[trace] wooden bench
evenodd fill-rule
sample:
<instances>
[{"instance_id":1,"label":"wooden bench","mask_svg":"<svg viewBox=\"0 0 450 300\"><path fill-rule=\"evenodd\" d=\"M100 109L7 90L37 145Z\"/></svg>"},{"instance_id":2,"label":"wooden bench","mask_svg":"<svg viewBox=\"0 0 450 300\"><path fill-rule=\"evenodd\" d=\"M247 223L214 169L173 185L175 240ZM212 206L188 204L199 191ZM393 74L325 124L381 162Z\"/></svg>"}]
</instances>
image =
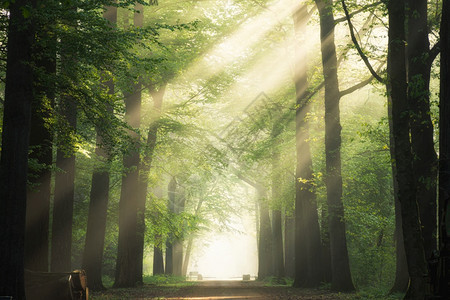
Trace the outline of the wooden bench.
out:
<instances>
[{"instance_id":1,"label":"wooden bench","mask_svg":"<svg viewBox=\"0 0 450 300\"><path fill-rule=\"evenodd\" d=\"M72 272L53 273L43 272L37 272L26 270L25 273L25 288L27 300L88 300L87 276L84 270L76 270Z\"/></svg>"}]
</instances>

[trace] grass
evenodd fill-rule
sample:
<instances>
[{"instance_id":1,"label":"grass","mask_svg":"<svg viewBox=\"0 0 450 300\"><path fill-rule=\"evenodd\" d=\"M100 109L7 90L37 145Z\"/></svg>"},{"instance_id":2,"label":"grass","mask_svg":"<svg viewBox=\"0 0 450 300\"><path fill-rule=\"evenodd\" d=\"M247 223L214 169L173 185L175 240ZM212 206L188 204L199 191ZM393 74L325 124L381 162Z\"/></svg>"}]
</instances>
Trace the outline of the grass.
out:
<instances>
[{"instance_id":1,"label":"grass","mask_svg":"<svg viewBox=\"0 0 450 300\"><path fill-rule=\"evenodd\" d=\"M113 279L109 277L103 277L103 284L108 288L106 291L90 293L89 299L96 300L113 300L136 299L166 299L160 296L163 295L175 295L180 289L194 285L195 283L185 280L185 277L167 276L163 275L153 276L143 276L143 285L131 288L112 288L113 284Z\"/></svg>"}]
</instances>

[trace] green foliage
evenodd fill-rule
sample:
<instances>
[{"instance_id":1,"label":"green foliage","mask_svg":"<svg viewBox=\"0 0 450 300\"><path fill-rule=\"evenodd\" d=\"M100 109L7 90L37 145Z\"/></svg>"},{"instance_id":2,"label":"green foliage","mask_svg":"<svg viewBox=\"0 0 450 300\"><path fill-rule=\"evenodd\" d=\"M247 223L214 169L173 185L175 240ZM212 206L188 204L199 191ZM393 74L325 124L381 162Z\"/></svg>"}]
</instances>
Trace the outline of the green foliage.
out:
<instances>
[{"instance_id":1,"label":"green foliage","mask_svg":"<svg viewBox=\"0 0 450 300\"><path fill-rule=\"evenodd\" d=\"M161 286L189 286L195 284L192 282L188 282L185 277L172 276L166 275L147 276L149 275L143 277L144 284L154 285Z\"/></svg>"}]
</instances>

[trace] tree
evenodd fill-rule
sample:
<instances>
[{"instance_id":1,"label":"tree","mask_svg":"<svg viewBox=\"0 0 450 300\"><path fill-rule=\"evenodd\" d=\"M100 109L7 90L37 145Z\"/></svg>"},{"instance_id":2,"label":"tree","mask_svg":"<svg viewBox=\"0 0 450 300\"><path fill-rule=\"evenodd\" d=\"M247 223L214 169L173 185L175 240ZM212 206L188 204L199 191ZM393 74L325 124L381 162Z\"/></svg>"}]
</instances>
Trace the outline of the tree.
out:
<instances>
[{"instance_id":1,"label":"tree","mask_svg":"<svg viewBox=\"0 0 450 300\"><path fill-rule=\"evenodd\" d=\"M28 156L31 110L33 99L33 81L31 65L34 29L30 13L37 1L18 0L9 3L9 17L6 74L4 107L2 133L2 143L0 165L0 238L2 242L0 248L0 294L7 295L19 300L25 299L24 278L24 245L26 202Z\"/></svg>"},{"instance_id":2,"label":"tree","mask_svg":"<svg viewBox=\"0 0 450 300\"><path fill-rule=\"evenodd\" d=\"M139 138L136 131L140 126L141 97L142 85L139 77L132 82L131 89L124 92L126 113L125 117L131 129L129 134L132 139L128 152L123 156L123 165L125 173L123 177L119 207L119 238L115 280L114 286L119 287L130 287L138 283L142 282L142 272L139 266L142 259L142 255L135 255L140 253L138 242L138 204L139 172L140 157L138 148L139 146ZM142 27L143 17L143 8L142 4L137 4L135 8L134 19L134 26L138 28Z\"/></svg>"},{"instance_id":3,"label":"tree","mask_svg":"<svg viewBox=\"0 0 450 300\"><path fill-rule=\"evenodd\" d=\"M309 138L309 133L308 114L310 107L308 102L309 92L307 73L307 60L306 49L300 48L300 42L305 36L309 15L306 4L301 4L294 13L294 30L297 38L294 80L296 93L296 116L295 118L296 130L295 140L296 144L296 155L295 214L295 277L294 286L298 287L302 286L315 287L319 285L322 280L322 266L320 233L316 200L313 184L313 169Z\"/></svg>"},{"instance_id":4,"label":"tree","mask_svg":"<svg viewBox=\"0 0 450 300\"><path fill-rule=\"evenodd\" d=\"M35 63L34 76L34 89L35 95L32 105L29 160L31 165L28 177L30 184L27 195L27 201L25 249L25 268L30 270L47 272L49 264L48 260L49 252L49 223L51 188L51 168L53 161L53 131L51 127L52 111L54 107L55 93L55 85L54 81L56 70L56 42L54 28L48 24L47 20L38 19L36 26L40 28L36 37L36 41L33 47L34 56Z\"/></svg>"},{"instance_id":5,"label":"tree","mask_svg":"<svg viewBox=\"0 0 450 300\"><path fill-rule=\"evenodd\" d=\"M106 226L107 216L107 208L109 200L110 176L109 167L110 169L110 156L102 138L102 131L97 126L96 131L96 146L95 153L100 160L100 166L95 166L92 176L92 182L91 186L88 219L86 233L85 246L83 256L82 267L89 275L89 288L93 291L105 289L102 282L102 264ZM117 22L117 7L110 6L105 8L104 16L111 24L113 28ZM109 95L114 95L114 84L111 78L105 83L105 87Z\"/></svg>"},{"instance_id":6,"label":"tree","mask_svg":"<svg viewBox=\"0 0 450 300\"><path fill-rule=\"evenodd\" d=\"M174 261L173 257L174 257L173 241L175 238L172 232L166 242L166 250L165 275L174 275ZM167 207L169 212L175 214L176 191L177 186L177 182L175 178L176 177L172 177L168 185L168 200Z\"/></svg>"},{"instance_id":7,"label":"tree","mask_svg":"<svg viewBox=\"0 0 450 300\"><path fill-rule=\"evenodd\" d=\"M448 214L450 210L450 139L450 88L448 84L450 80L450 62L449 58L450 44L450 1L443 1L441 27L440 37L441 41L440 95L439 148L439 233L440 267L437 280L438 287L437 291L440 296L444 298L450 293L450 235Z\"/></svg>"},{"instance_id":8,"label":"tree","mask_svg":"<svg viewBox=\"0 0 450 300\"><path fill-rule=\"evenodd\" d=\"M332 277L331 286L333 290L342 291L349 291L354 290L350 272L345 230L344 213L344 209L342 201L342 184L340 151L341 143L341 130L339 104L340 96L338 79L337 74L337 63L335 46L334 41L334 22L332 2L327 0L315 0L319 12L320 18L320 29L323 71L325 86L325 135L326 169L327 203L328 207L330 240L331 251Z\"/></svg>"},{"instance_id":9,"label":"tree","mask_svg":"<svg viewBox=\"0 0 450 300\"><path fill-rule=\"evenodd\" d=\"M273 274L281 284L284 282L285 272L284 260L283 243L282 226L282 222L281 205L275 204L272 210L272 230L273 252ZM272 200L276 201L280 199L281 193L281 187L278 176L277 171L278 163L280 159L280 154L275 145L273 150L272 167ZM277 134L275 131L274 133L276 136Z\"/></svg>"},{"instance_id":10,"label":"tree","mask_svg":"<svg viewBox=\"0 0 450 300\"><path fill-rule=\"evenodd\" d=\"M411 132L411 145L414 156L413 168L415 176L417 201L419 205L420 219L424 241L426 259L429 260L434 256L437 249L437 230L436 225L437 197L436 193L437 171L437 161L436 152L434 148L433 131L430 109L430 81L431 65L436 55L429 50L427 7L428 2L423 0L406 0L407 10L407 34L406 38L407 44L407 55L408 67L407 71L408 81L408 88L407 92L408 100L411 110L410 122Z\"/></svg>"},{"instance_id":11,"label":"tree","mask_svg":"<svg viewBox=\"0 0 450 300\"><path fill-rule=\"evenodd\" d=\"M257 199L259 211L259 225L258 248L258 279L261 280L273 275L273 262L272 246L273 242L272 239L272 231L270 218L269 213L269 209L267 201L267 192L265 188L260 184L255 184L256 188L257 195Z\"/></svg>"},{"instance_id":12,"label":"tree","mask_svg":"<svg viewBox=\"0 0 450 300\"><path fill-rule=\"evenodd\" d=\"M55 174L54 198L53 205L52 228L50 267L51 272L66 272L71 271L72 247L72 231L75 179L75 155L76 151L75 140L75 135L77 123L77 102L75 97L64 90L59 90L59 101L57 106L58 116L58 127L56 141L57 150L56 157L56 167L58 171ZM74 73L77 58L75 53L70 48L69 40L61 38L61 74L70 78L76 77ZM77 26L76 20L72 19L69 24L74 28ZM74 10L73 7L65 7L69 10Z\"/></svg>"},{"instance_id":13,"label":"tree","mask_svg":"<svg viewBox=\"0 0 450 300\"><path fill-rule=\"evenodd\" d=\"M139 169L139 180L138 203L138 246L143 259L145 227L145 215L149 173L152 165L153 156L157 141L159 123L159 119L161 115L162 104L164 95L165 94L166 84L164 84L156 91L153 86L150 90L154 102L153 107L153 111L154 115L148 130L146 145L143 148L143 157ZM159 248L155 246L155 251L154 260L156 260L154 266L156 268L156 272L162 274L164 273L163 260L157 260L162 257L159 252ZM142 273L142 260L140 260L139 272Z\"/></svg>"},{"instance_id":14,"label":"tree","mask_svg":"<svg viewBox=\"0 0 450 300\"><path fill-rule=\"evenodd\" d=\"M413 168L412 164L413 160L409 135L409 118L407 98L406 66L405 61L405 46L403 41L405 40L405 8L403 2L389 1L387 6L389 15L389 23L388 36L389 40L388 57L388 96L391 97L392 109L392 124L394 148L394 157L397 171L398 195L399 201L401 205L402 223L407 262L410 278L410 284L405 298L410 299L424 299L426 288L425 277L428 273L426 262L421 230L419 221L418 208L416 200L416 187Z\"/></svg>"}]
</instances>

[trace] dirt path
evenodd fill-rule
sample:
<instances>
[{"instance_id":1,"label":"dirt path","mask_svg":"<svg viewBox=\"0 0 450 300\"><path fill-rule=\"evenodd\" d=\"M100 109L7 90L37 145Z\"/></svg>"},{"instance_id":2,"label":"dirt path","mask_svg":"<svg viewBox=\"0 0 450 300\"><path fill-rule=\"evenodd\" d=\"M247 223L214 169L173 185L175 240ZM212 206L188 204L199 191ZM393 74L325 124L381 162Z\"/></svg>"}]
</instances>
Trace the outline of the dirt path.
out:
<instances>
[{"instance_id":1,"label":"dirt path","mask_svg":"<svg viewBox=\"0 0 450 300\"><path fill-rule=\"evenodd\" d=\"M299 289L294 289L290 287L280 286L273 286L269 287L260 282L250 281L203 281L186 290L182 297L167 298L170 299L197 299L201 300L212 299L284 299L301 299L305 300L312 299L338 299L337 295L331 294L329 292L323 291Z\"/></svg>"},{"instance_id":2,"label":"dirt path","mask_svg":"<svg viewBox=\"0 0 450 300\"><path fill-rule=\"evenodd\" d=\"M317 300L358 299L355 295L350 294L348 295L336 294L325 291L309 289L296 289L291 287L281 286L265 286L263 283L254 281L197 281L194 285L180 287L144 285L142 287L130 289L112 289L100 294L95 294L89 299L96 300L108 300L139 299L143 300L152 299L164 299L171 300L180 299L201 300L248 299L256 300L265 299L296 300L296 299L307 300Z\"/></svg>"}]
</instances>

